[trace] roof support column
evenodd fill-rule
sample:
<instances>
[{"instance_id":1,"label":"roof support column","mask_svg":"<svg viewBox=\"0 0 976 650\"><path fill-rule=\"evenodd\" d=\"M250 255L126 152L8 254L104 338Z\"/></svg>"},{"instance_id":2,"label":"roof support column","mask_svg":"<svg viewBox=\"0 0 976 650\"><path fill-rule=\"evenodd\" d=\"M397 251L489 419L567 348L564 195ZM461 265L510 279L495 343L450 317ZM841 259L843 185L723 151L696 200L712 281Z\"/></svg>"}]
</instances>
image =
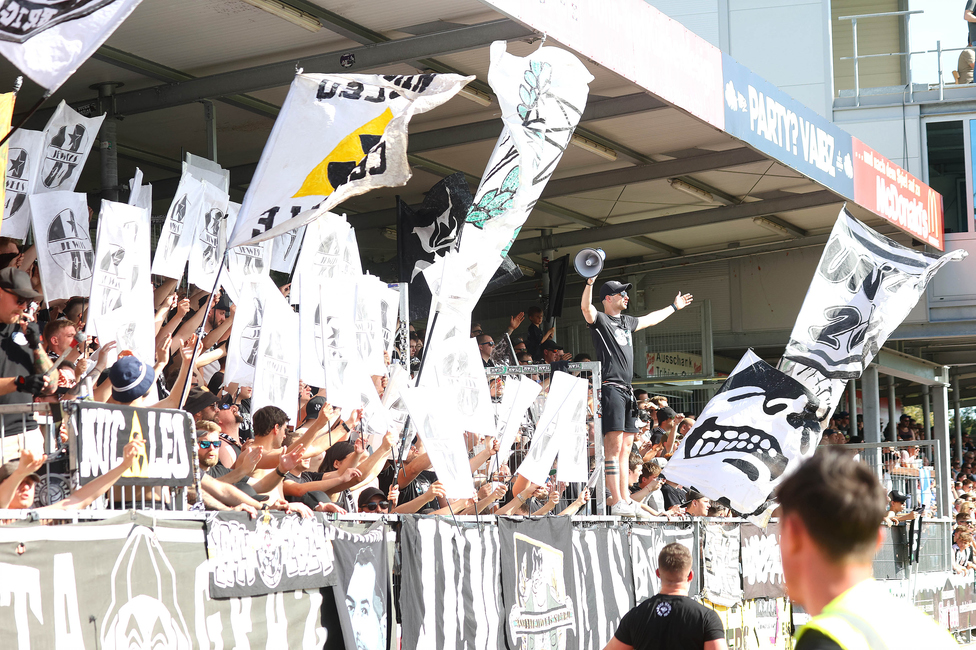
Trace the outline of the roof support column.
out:
<instances>
[{"instance_id":1,"label":"roof support column","mask_svg":"<svg viewBox=\"0 0 976 650\"><path fill-rule=\"evenodd\" d=\"M847 389L848 395L849 429L850 438L858 435L857 422L858 422L856 390L856 380L854 379L849 380Z\"/></svg>"},{"instance_id":2,"label":"roof support column","mask_svg":"<svg viewBox=\"0 0 976 650\"><path fill-rule=\"evenodd\" d=\"M879 379L877 366L872 364L862 373L862 403L864 423L864 443L881 443ZM869 467L873 467L880 480L883 466L880 460L881 456L879 448L864 449L865 459Z\"/></svg>"},{"instance_id":3,"label":"roof support column","mask_svg":"<svg viewBox=\"0 0 976 650\"><path fill-rule=\"evenodd\" d=\"M215 107L212 101L208 100L201 101L204 107L204 114L206 126L207 152L207 157L214 162L218 162L217 157L217 133Z\"/></svg>"},{"instance_id":4,"label":"roof support column","mask_svg":"<svg viewBox=\"0 0 976 650\"><path fill-rule=\"evenodd\" d=\"M896 401L895 380L894 376L890 375L887 377L888 399L888 415L889 419L888 434L889 441L897 441L897 416Z\"/></svg>"},{"instance_id":5,"label":"roof support column","mask_svg":"<svg viewBox=\"0 0 976 650\"><path fill-rule=\"evenodd\" d=\"M959 381L958 376L952 378L953 399L955 442L955 458L962 461L962 443L961 420L960 393Z\"/></svg>"},{"instance_id":6,"label":"roof support column","mask_svg":"<svg viewBox=\"0 0 976 650\"><path fill-rule=\"evenodd\" d=\"M936 471L936 476L940 517L949 517L951 512L952 502L950 488L951 478L949 455L948 422L948 393L946 385L936 385L931 388L934 394L933 423L933 434L935 439L939 441Z\"/></svg>"},{"instance_id":7,"label":"roof support column","mask_svg":"<svg viewBox=\"0 0 976 650\"><path fill-rule=\"evenodd\" d=\"M101 199L113 201L119 201L119 190L117 148L117 123L115 117L115 89L122 86L122 82L107 82L90 86L94 90L98 90L99 108L106 115L99 132L101 171Z\"/></svg>"},{"instance_id":8,"label":"roof support column","mask_svg":"<svg viewBox=\"0 0 976 650\"><path fill-rule=\"evenodd\" d=\"M931 388L928 384L922 386L923 399L922 403L923 415L923 428L925 439L928 440L932 439L931 422Z\"/></svg>"}]
</instances>

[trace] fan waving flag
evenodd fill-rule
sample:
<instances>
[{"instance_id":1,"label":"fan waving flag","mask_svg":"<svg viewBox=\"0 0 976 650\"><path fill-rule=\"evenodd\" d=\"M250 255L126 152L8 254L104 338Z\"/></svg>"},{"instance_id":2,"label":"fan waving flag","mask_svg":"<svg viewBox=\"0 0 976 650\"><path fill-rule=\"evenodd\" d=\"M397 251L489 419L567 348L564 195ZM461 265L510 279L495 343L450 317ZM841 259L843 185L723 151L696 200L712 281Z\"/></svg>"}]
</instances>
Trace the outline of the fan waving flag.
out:
<instances>
[{"instance_id":1,"label":"fan waving flag","mask_svg":"<svg viewBox=\"0 0 976 650\"><path fill-rule=\"evenodd\" d=\"M504 128L489 161L455 250L435 262L424 272L431 289L442 301L459 311L470 310L481 296L535 204L569 144L586 104L589 83L593 78L576 56L558 48L543 46L525 58L507 54L505 42L496 42L491 45L489 81L499 100Z\"/></svg>"},{"instance_id":2,"label":"fan waving flag","mask_svg":"<svg viewBox=\"0 0 976 650\"><path fill-rule=\"evenodd\" d=\"M413 115L433 109L450 99L474 78L451 74L391 75L345 75L297 74L263 152L243 202L236 228L229 241L229 246L256 243L305 225L347 199L378 187L404 185L411 176L406 157L408 124Z\"/></svg>"},{"instance_id":3,"label":"fan waving flag","mask_svg":"<svg viewBox=\"0 0 976 650\"><path fill-rule=\"evenodd\" d=\"M53 93L97 49L134 10L141 0L15 0L0 2L0 53L41 86Z\"/></svg>"}]
</instances>

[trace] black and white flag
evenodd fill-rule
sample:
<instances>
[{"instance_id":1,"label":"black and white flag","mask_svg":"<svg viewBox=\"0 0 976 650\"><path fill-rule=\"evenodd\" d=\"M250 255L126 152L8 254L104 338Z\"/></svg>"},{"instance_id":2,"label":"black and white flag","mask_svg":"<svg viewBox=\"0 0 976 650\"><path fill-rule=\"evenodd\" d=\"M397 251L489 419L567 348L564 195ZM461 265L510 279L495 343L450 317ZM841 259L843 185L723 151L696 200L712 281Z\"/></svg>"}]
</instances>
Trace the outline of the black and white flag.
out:
<instances>
[{"instance_id":1,"label":"black and white flag","mask_svg":"<svg viewBox=\"0 0 976 650\"><path fill-rule=\"evenodd\" d=\"M249 281L251 276L268 275L270 270L270 263L273 241L269 240L256 245L236 247L228 250L226 270L221 276L221 285L234 303L238 303L241 292L245 283ZM229 200L227 209L226 232L232 232L241 204Z\"/></svg>"},{"instance_id":2,"label":"black and white flag","mask_svg":"<svg viewBox=\"0 0 976 650\"><path fill-rule=\"evenodd\" d=\"M47 302L77 296L89 296L94 263L94 252L89 232L88 204L85 194L65 191L30 195L30 201L34 236L37 248L38 264Z\"/></svg>"},{"instance_id":3,"label":"black and white flag","mask_svg":"<svg viewBox=\"0 0 976 650\"><path fill-rule=\"evenodd\" d=\"M575 575L572 526L568 517L545 517L520 521L500 517L498 522L501 557L501 577L504 612L502 619L508 639L508 647L519 650L545 648L554 650L580 647L581 622L577 614L578 594Z\"/></svg>"},{"instance_id":4,"label":"black and white flag","mask_svg":"<svg viewBox=\"0 0 976 650\"><path fill-rule=\"evenodd\" d=\"M0 3L0 53L42 87L53 92L87 60L131 13L142 0L6 0Z\"/></svg>"},{"instance_id":5,"label":"black and white flag","mask_svg":"<svg viewBox=\"0 0 976 650\"><path fill-rule=\"evenodd\" d=\"M226 192L206 181L202 181L203 188L195 232L190 244L188 271L188 281L199 288L211 290L215 283L218 270L222 262L226 243L226 217L228 209L229 197Z\"/></svg>"},{"instance_id":6,"label":"black and white flag","mask_svg":"<svg viewBox=\"0 0 976 650\"><path fill-rule=\"evenodd\" d=\"M62 101L46 125L44 132L44 147L40 173L34 187L36 193L60 191L74 191L105 116L86 118Z\"/></svg>"},{"instance_id":7,"label":"black and white flag","mask_svg":"<svg viewBox=\"0 0 976 650\"><path fill-rule=\"evenodd\" d=\"M651 527L631 526L630 547L634 588L635 603L638 604L659 592L661 583L657 574L659 554L666 545L677 542L688 548L692 557L692 569L694 577L689 589L689 594L698 594L701 590L701 560L698 541L695 535L695 528L693 524L678 524L655 525Z\"/></svg>"},{"instance_id":8,"label":"black and white flag","mask_svg":"<svg viewBox=\"0 0 976 650\"><path fill-rule=\"evenodd\" d=\"M744 599L749 600L760 598L779 598L785 595L785 581L779 544L779 523L769 523L764 530L752 524L744 523L739 525Z\"/></svg>"},{"instance_id":9,"label":"black and white flag","mask_svg":"<svg viewBox=\"0 0 976 650\"><path fill-rule=\"evenodd\" d=\"M3 236L21 240L26 238L30 225L30 206L28 198L35 190L40 172L44 148L44 132L24 129L19 129L13 133L8 141L8 158L5 182L5 198L2 229Z\"/></svg>"},{"instance_id":10,"label":"black and white flag","mask_svg":"<svg viewBox=\"0 0 976 650\"><path fill-rule=\"evenodd\" d=\"M902 245L868 228L843 208L837 219L805 298L780 365L782 370L811 389L820 401L819 415L825 420L832 413L842 395L848 380L858 378L894 330L902 323L923 294L929 281L944 264L966 258L967 252L961 249L938 256L930 255Z\"/></svg>"},{"instance_id":11,"label":"black and white flag","mask_svg":"<svg viewBox=\"0 0 976 650\"><path fill-rule=\"evenodd\" d=\"M224 379L225 385L236 382L241 386L253 386L255 371L259 354L259 340L267 304L272 300L276 300L275 293L281 299L280 291L268 275L255 275L244 282L237 303L235 319L228 342L227 357Z\"/></svg>"},{"instance_id":12,"label":"black and white flag","mask_svg":"<svg viewBox=\"0 0 976 650\"><path fill-rule=\"evenodd\" d=\"M159 237L153 258L152 273L174 279L182 278L190 252L200 214L199 208L203 198L204 184L185 171L179 182L176 193L165 218Z\"/></svg>"},{"instance_id":13,"label":"black and white flag","mask_svg":"<svg viewBox=\"0 0 976 650\"><path fill-rule=\"evenodd\" d=\"M297 400L293 399L299 390L299 368L295 361L300 356L299 341L299 318L280 292L270 293L264 305L263 319L260 328L253 384L252 403L253 412L265 406L272 405L281 408L287 415L293 425L298 426Z\"/></svg>"},{"instance_id":14,"label":"black and white flag","mask_svg":"<svg viewBox=\"0 0 976 650\"><path fill-rule=\"evenodd\" d=\"M612 529L602 528L573 528L573 542L577 593L580 597L576 603L579 626L580 648L604 648L614 634L623 616L634 606L633 578L627 527Z\"/></svg>"},{"instance_id":15,"label":"black and white flag","mask_svg":"<svg viewBox=\"0 0 976 650\"><path fill-rule=\"evenodd\" d=\"M472 523L460 522L458 527L438 518L401 517L401 588L399 600L402 622L401 648L436 648L444 650L500 650L505 647L501 594L498 526L488 524L480 528Z\"/></svg>"},{"instance_id":16,"label":"black and white flag","mask_svg":"<svg viewBox=\"0 0 976 650\"><path fill-rule=\"evenodd\" d=\"M739 540L738 527L733 525L707 524L704 528L704 556L703 567L705 596L710 602L728 607L734 606L742 603L743 593L741 582L742 577L739 568Z\"/></svg>"},{"instance_id":17,"label":"black and white flag","mask_svg":"<svg viewBox=\"0 0 976 650\"><path fill-rule=\"evenodd\" d=\"M760 359L750 350L743 357L718 391L706 405L693 428L681 442L667 466L667 478L683 486L694 486L712 500L727 496L733 509L743 513L752 513L762 505L791 467L813 453L818 442L821 429L817 412L818 398L799 381L774 368Z\"/></svg>"},{"instance_id":18,"label":"black and white flag","mask_svg":"<svg viewBox=\"0 0 976 650\"><path fill-rule=\"evenodd\" d=\"M380 521L363 534L354 534L338 528L332 543L336 561L337 582L333 588L343 638L346 650L386 650L390 645L390 635L395 633L395 619L393 615L389 567L387 560L386 526Z\"/></svg>"}]
</instances>

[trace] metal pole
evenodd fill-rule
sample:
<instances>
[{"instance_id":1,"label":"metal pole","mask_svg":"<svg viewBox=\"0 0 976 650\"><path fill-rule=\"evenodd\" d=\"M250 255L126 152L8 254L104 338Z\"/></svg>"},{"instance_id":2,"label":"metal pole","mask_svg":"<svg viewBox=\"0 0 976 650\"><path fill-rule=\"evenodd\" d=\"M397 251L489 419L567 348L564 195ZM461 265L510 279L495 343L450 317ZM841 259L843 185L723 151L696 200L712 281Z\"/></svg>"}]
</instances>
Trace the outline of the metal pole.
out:
<instances>
[{"instance_id":1,"label":"metal pole","mask_svg":"<svg viewBox=\"0 0 976 650\"><path fill-rule=\"evenodd\" d=\"M949 447L948 432L948 402L947 387L943 385L933 386L934 399L933 418L933 434L937 444L937 490L939 505L939 517L949 517L951 510L951 494L950 490L951 470L948 451Z\"/></svg>"},{"instance_id":2,"label":"metal pole","mask_svg":"<svg viewBox=\"0 0 976 650\"><path fill-rule=\"evenodd\" d=\"M944 101L944 84L942 58L941 40L937 40L937 49L939 84L939 101Z\"/></svg>"},{"instance_id":3,"label":"metal pole","mask_svg":"<svg viewBox=\"0 0 976 650\"><path fill-rule=\"evenodd\" d=\"M858 58L857 35L857 19L853 17L852 22L853 48L854 76L855 90L855 106L859 106L859 67Z\"/></svg>"},{"instance_id":4,"label":"metal pole","mask_svg":"<svg viewBox=\"0 0 976 650\"><path fill-rule=\"evenodd\" d=\"M541 252L543 269L541 281L542 283L542 295L546 314L552 311L549 305L550 294L549 292L550 284L550 277L549 262L552 258L554 252L549 247ZM552 229L541 229L541 236L543 241L547 241L552 235ZM543 330L547 329L552 324L543 321Z\"/></svg>"},{"instance_id":5,"label":"metal pole","mask_svg":"<svg viewBox=\"0 0 976 650\"><path fill-rule=\"evenodd\" d=\"M889 375L887 378L888 396L888 401L889 431L890 441L897 441L897 418L896 401L895 380L894 376Z\"/></svg>"},{"instance_id":6,"label":"metal pole","mask_svg":"<svg viewBox=\"0 0 976 650\"><path fill-rule=\"evenodd\" d=\"M923 385L922 389L923 393L923 401L922 405L923 409L923 429L926 441L932 439L932 435L931 424L932 420L931 411L931 387L928 385Z\"/></svg>"},{"instance_id":7,"label":"metal pole","mask_svg":"<svg viewBox=\"0 0 976 650\"><path fill-rule=\"evenodd\" d=\"M105 82L89 87L98 92L100 109L105 116L99 132L101 167L101 198L110 201L118 201L119 190L117 148L117 123L115 119L115 108L114 93L115 89L124 85L120 82Z\"/></svg>"},{"instance_id":8,"label":"metal pole","mask_svg":"<svg viewBox=\"0 0 976 650\"><path fill-rule=\"evenodd\" d=\"M962 442L961 419L960 394L958 375L952 379L953 402L955 438L955 459L962 460Z\"/></svg>"},{"instance_id":9,"label":"metal pole","mask_svg":"<svg viewBox=\"0 0 976 650\"><path fill-rule=\"evenodd\" d=\"M210 100L205 100L201 102L204 107L204 113L206 125L207 151L207 157L214 162L218 162L217 157L217 136L215 106Z\"/></svg>"},{"instance_id":10,"label":"metal pole","mask_svg":"<svg viewBox=\"0 0 976 650\"><path fill-rule=\"evenodd\" d=\"M913 103L913 88L911 64L912 55L909 25L910 17L911 13L906 13L904 16L904 20L907 51L907 78L909 90L909 103Z\"/></svg>"},{"instance_id":11,"label":"metal pole","mask_svg":"<svg viewBox=\"0 0 976 650\"><path fill-rule=\"evenodd\" d=\"M604 471L604 464L605 460L602 428L601 387L602 368L600 362L592 362L597 368L591 372L591 387L594 410L594 436L593 434L595 470L599 474L594 487L596 501L596 514L602 516L607 514L606 505L606 487Z\"/></svg>"},{"instance_id":12,"label":"metal pole","mask_svg":"<svg viewBox=\"0 0 976 650\"><path fill-rule=\"evenodd\" d=\"M857 409L856 386L856 379L851 379L848 383L848 410L850 415L849 430L850 436L853 437L857 435L857 424L858 420Z\"/></svg>"},{"instance_id":13,"label":"metal pole","mask_svg":"<svg viewBox=\"0 0 976 650\"><path fill-rule=\"evenodd\" d=\"M862 373L862 405L864 424L864 443L878 443L882 442L880 423L880 404L879 381L877 366L872 364ZM865 454L868 465L877 469L880 478L881 465L878 454L878 449L866 449Z\"/></svg>"}]
</instances>

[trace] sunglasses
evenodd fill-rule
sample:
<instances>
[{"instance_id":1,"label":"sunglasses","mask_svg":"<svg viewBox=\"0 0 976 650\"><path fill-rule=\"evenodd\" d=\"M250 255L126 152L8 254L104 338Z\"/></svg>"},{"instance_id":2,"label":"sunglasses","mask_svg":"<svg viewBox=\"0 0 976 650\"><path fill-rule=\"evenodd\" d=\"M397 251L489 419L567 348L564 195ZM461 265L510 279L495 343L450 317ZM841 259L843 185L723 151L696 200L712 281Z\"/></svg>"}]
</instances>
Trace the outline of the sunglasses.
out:
<instances>
[{"instance_id":1,"label":"sunglasses","mask_svg":"<svg viewBox=\"0 0 976 650\"><path fill-rule=\"evenodd\" d=\"M492 347L496 344L495 343L491 341L489 341L479 344L480 345L486 345Z\"/></svg>"},{"instance_id":2,"label":"sunglasses","mask_svg":"<svg viewBox=\"0 0 976 650\"><path fill-rule=\"evenodd\" d=\"M199 441L199 446L203 449L208 449L212 446L215 448L219 448L223 442L219 441Z\"/></svg>"},{"instance_id":3,"label":"sunglasses","mask_svg":"<svg viewBox=\"0 0 976 650\"><path fill-rule=\"evenodd\" d=\"M382 500L384 501L372 502L363 505L363 510L370 511L375 511L381 509L389 509L390 502L386 500Z\"/></svg>"},{"instance_id":4,"label":"sunglasses","mask_svg":"<svg viewBox=\"0 0 976 650\"><path fill-rule=\"evenodd\" d=\"M627 298L628 296L628 295L627 291L621 291L614 295L619 295L622 297Z\"/></svg>"},{"instance_id":5,"label":"sunglasses","mask_svg":"<svg viewBox=\"0 0 976 650\"><path fill-rule=\"evenodd\" d=\"M228 410L232 408L233 407L237 406L236 404L231 402L232 403L221 403L217 404L217 408L220 410Z\"/></svg>"}]
</instances>

